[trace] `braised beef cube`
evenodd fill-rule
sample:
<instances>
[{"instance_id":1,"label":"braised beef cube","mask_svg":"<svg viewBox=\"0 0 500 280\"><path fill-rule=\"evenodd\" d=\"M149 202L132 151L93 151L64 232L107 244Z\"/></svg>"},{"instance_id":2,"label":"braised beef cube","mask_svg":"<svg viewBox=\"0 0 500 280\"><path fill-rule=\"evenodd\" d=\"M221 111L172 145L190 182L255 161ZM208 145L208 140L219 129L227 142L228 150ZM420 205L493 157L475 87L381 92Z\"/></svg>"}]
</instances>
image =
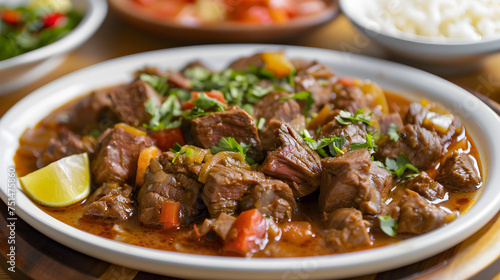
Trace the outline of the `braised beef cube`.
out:
<instances>
[{"instance_id":1,"label":"braised beef cube","mask_svg":"<svg viewBox=\"0 0 500 280\"><path fill-rule=\"evenodd\" d=\"M118 117L122 121L133 126L142 127L142 123L148 123L151 116L150 114L146 112L144 104L150 99L154 102L156 106L160 106L161 102L161 99L157 92L147 82L140 80L136 80L132 84L113 89L109 94L112 102L112 110Z\"/></svg>"},{"instance_id":2,"label":"braised beef cube","mask_svg":"<svg viewBox=\"0 0 500 280\"><path fill-rule=\"evenodd\" d=\"M221 165L215 165L209 172L205 186L202 193L203 200L206 204L211 217L217 217L222 213L232 214L236 212L239 204L244 195L248 193L253 186L265 179L264 174L235 167L229 167Z\"/></svg>"},{"instance_id":3,"label":"braised beef cube","mask_svg":"<svg viewBox=\"0 0 500 280\"><path fill-rule=\"evenodd\" d=\"M206 208L201 199L201 192L202 184L195 179L187 175L188 172L181 172L169 173L165 171L161 162L164 156L152 160L146 172L144 184L140 187L137 197L140 212L139 221L144 225L154 227L163 225L160 220L161 209L164 202L178 202L181 207L180 220L182 224L188 224Z\"/></svg>"},{"instance_id":4,"label":"braised beef cube","mask_svg":"<svg viewBox=\"0 0 500 280\"><path fill-rule=\"evenodd\" d=\"M354 86L349 86L341 89L338 93L334 94L330 101L334 106L335 109L339 109L348 111L354 113L359 109L363 109L368 107L365 100L365 95L360 87Z\"/></svg>"},{"instance_id":5,"label":"braised beef cube","mask_svg":"<svg viewBox=\"0 0 500 280\"><path fill-rule=\"evenodd\" d=\"M361 211L351 208L340 208L324 216L324 227L328 229L324 236L327 243L336 253L369 246L372 244L367 228L370 224L363 219Z\"/></svg>"},{"instance_id":6,"label":"braised beef cube","mask_svg":"<svg viewBox=\"0 0 500 280\"><path fill-rule=\"evenodd\" d=\"M247 155L258 162L263 158L262 148L255 123L252 117L246 112L236 106L232 106L230 109L224 112L215 112L203 117L195 118L191 123L191 129L195 142L200 146L207 149L218 143L221 138L226 137L232 137L239 143L243 143L251 145Z\"/></svg>"},{"instance_id":7,"label":"braised beef cube","mask_svg":"<svg viewBox=\"0 0 500 280\"><path fill-rule=\"evenodd\" d=\"M121 128L107 129L100 138L99 145L94 158L91 163L91 167L94 183L101 184L105 182L134 182L137 168L137 163L140 152L144 148L153 145L154 141L150 138L146 136L139 136L126 131Z\"/></svg>"},{"instance_id":8,"label":"braised beef cube","mask_svg":"<svg viewBox=\"0 0 500 280\"><path fill-rule=\"evenodd\" d=\"M378 147L375 154L375 158L376 158L384 162L385 158L387 158L396 159L399 155L401 152L399 146L399 141L403 141L400 138L398 142L395 142L392 140L387 136L386 137L381 140L381 141L377 143Z\"/></svg>"},{"instance_id":9,"label":"braised beef cube","mask_svg":"<svg viewBox=\"0 0 500 280\"><path fill-rule=\"evenodd\" d=\"M325 84L320 82L313 75L303 72L301 72L294 77L295 87L295 92L299 92L306 91L310 92L315 101L311 106L310 113L315 113L319 111L323 106L329 102L332 91L332 87L330 83ZM306 102L300 99L301 107L304 108Z\"/></svg>"},{"instance_id":10,"label":"braised beef cube","mask_svg":"<svg viewBox=\"0 0 500 280\"><path fill-rule=\"evenodd\" d=\"M287 182L292 188L295 197L298 198L306 196L316 190L319 186L321 170L321 159L317 152L313 151L296 131L286 124L282 124L279 128L275 130L275 140L280 143L280 147L274 151L268 153L266 159L262 165L261 170L264 174Z\"/></svg>"},{"instance_id":11,"label":"braised beef cube","mask_svg":"<svg viewBox=\"0 0 500 280\"><path fill-rule=\"evenodd\" d=\"M322 161L323 170L321 174L321 180L319 200L319 206L321 211L328 213L340 208L359 208L367 214L377 214L380 210L380 195L376 189L371 187L370 180L371 157L369 152L365 149L358 149L337 157L324 158Z\"/></svg>"},{"instance_id":12,"label":"braised beef cube","mask_svg":"<svg viewBox=\"0 0 500 280\"><path fill-rule=\"evenodd\" d=\"M428 174L422 171L416 176L407 180L404 184L405 187L419 194L423 197L430 201L438 200L439 199L443 199L445 195L445 191L442 185L430 178Z\"/></svg>"},{"instance_id":13,"label":"braised beef cube","mask_svg":"<svg viewBox=\"0 0 500 280\"><path fill-rule=\"evenodd\" d=\"M281 181L272 179L265 179L260 181L251 189L250 193L243 197L239 205L241 211L257 208L262 215L269 215L279 222L290 221L296 209L296 203L291 188L285 183Z\"/></svg>"},{"instance_id":14,"label":"braised beef cube","mask_svg":"<svg viewBox=\"0 0 500 280\"><path fill-rule=\"evenodd\" d=\"M406 189L400 202L399 201L400 212L398 220L398 233L402 233L421 234L426 233L440 227L445 224L445 217L448 215L444 211L426 200L417 193L413 191Z\"/></svg>"},{"instance_id":15,"label":"braised beef cube","mask_svg":"<svg viewBox=\"0 0 500 280\"><path fill-rule=\"evenodd\" d=\"M384 168L382 168L372 163L370 167L370 182L371 186L377 190L380 194L382 201L385 201L388 197L392 187L393 187L393 174L392 174Z\"/></svg>"},{"instance_id":16,"label":"braised beef cube","mask_svg":"<svg viewBox=\"0 0 500 280\"><path fill-rule=\"evenodd\" d=\"M225 213L221 213L218 218L209 219L205 219L202 225L197 226L198 230L197 234L194 230L187 234L192 239L196 240L200 237L206 236L209 232L214 231L224 242L230 230L236 219L236 217L229 215Z\"/></svg>"},{"instance_id":17,"label":"braised beef cube","mask_svg":"<svg viewBox=\"0 0 500 280\"><path fill-rule=\"evenodd\" d=\"M74 131L83 133L91 129L98 129L102 131L114 122L115 117L111 110L112 104L110 96L108 91L95 91L88 96L80 100L69 114L66 122L67 126ZM95 127L97 123L99 125Z\"/></svg>"},{"instance_id":18,"label":"braised beef cube","mask_svg":"<svg viewBox=\"0 0 500 280\"><path fill-rule=\"evenodd\" d=\"M88 147L90 146L85 144L79 136L63 126L58 129L56 135L49 140L47 147L41 154L37 161L37 166L42 167L67 156L93 151L93 147Z\"/></svg>"},{"instance_id":19,"label":"braised beef cube","mask_svg":"<svg viewBox=\"0 0 500 280\"><path fill-rule=\"evenodd\" d=\"M391 125L395 125L398 129L404 127L403 122L399 113L391 113L389 114L383 114L383 115L379 117L378 122L380 126L380 133L385 134L387 134Z\"/></svg>"},{"instance_id":20,"label":"braised beef cube","mask_svg":"<svg viewBox=\"0 0 500 280\"><path fill-rule=\"evenodd\" d=\"M268 151L276 149L276 144L274 140L274 129L278 128L281 123L288 123L294 130L299 131L305 128L305 118L301 112L300 105L295 100L291 99L284 101L280 101L281 98L289 96L289 94L282 92L275 92L270 93L256 103L254 107L254 115L255 119L265 118L266 122L259 134L263 149Z\"/></svg>"},{"instance_id":21,"label":"braised beef cube","mask_svg":"<svg viewBox=\"0 0 500 280\"><path fill-rule=\"evenodd\" d=\"M162 165L165 172L170 173L182 173L194 179L198 179L200 173L203 165L202 163L194 162L185 159L185 154L176 156L176 152L168 151L162 154L159 158L160 162ZM204 152L207 154L211 151L207 150ZM172 161L176 158L173 164Z\"/></svg>"},{"instance_id":22,"label":"braised beef cube","mask_svg":"<svg viewBox=\"0 0 500 280\"><path fill-rule=\"evenodd\" d=\"M432 167L444 154L444 150L439 137L436 133L416 125L407 124L398 132L403 136L398 140L399 150L409 158L411 164L412 164L419 169L426 169Z\"/></svg>"},{"instance_id":23,"label":"braised beef cube","mask_svg":"<svg viewBox=\"0 0 500 280\"><path fill-rule=\"evenodd\" d=\"M82 218L90 220L96 220L100 222L108 222L112 223L119 222L123 222L129 219L135 213L135 208L132 203L132 187L126 184L121 185L117 183L105 183L95 191L89 198L87 207L85 206Z\"/></svg>"},{"instance_id":24,"label":"braised beef cube","mask_svg":"<svg viewBox=\"0 0 500 280\"><path fill-rule=\"evenodd\" d=\"M341 149L348 149L351 144L356 143L362 143L366 142L366 132L363 125L359 124L355 124L343 125L339 123L334 119L322 127L316 138L318 139L327 138L343 135L345 138L345 142Z\"/></svg>"},{"instance_id":25,"label":"braised beef cube","mask_svg":"<svg viewBox=\"0 0 500 280\"><path fill-rule=\"evenodd\" d=\"M420 103L414 102L409 105L408 110L405 116L404 121L405 124L411 124L422 125L424 120L429 112L428 109L421 105Z\"/></svg>"},{"instance_id":26,"label":"braised beef cube","mask_svg":"<svg viewBox=\"0 0 500 280\"><path fill-rule=\"evenodd\" d=\"M298 73L304 72L312 76L317 79L321 79L330 80L335 77L335 74L332 69L325 65L316 61L315 61L301 71L298 71Z\"/></svg>"},{"instance_id":27,"label":"braised beef cube","mask_svg":"<svg viewBox=\"0 0 500 280\"><path fill-rule=\"evenodd\" d=\"M257 68L260 68L264 66L264 62L262 60L262 55L260 52L249 57L243 57L238 59L230 64L228 68L231 69L238 71L244 71L248 70L250 66L253 66Z\"/></svg>"},{"instance_id":28,"label":"braised beef cube","mask_svg":"<svg viewBox=\"0 0 500 280\"><path fill-rule=\"evenodd\" d=\"M440 169L436 178L438 182L449 188L460 191L474 191L481 187L482 182L478 168L474 158L467 154L463 153L453 152L451 156L446 159L443 165Z\"/></svg>"}]
</instances>

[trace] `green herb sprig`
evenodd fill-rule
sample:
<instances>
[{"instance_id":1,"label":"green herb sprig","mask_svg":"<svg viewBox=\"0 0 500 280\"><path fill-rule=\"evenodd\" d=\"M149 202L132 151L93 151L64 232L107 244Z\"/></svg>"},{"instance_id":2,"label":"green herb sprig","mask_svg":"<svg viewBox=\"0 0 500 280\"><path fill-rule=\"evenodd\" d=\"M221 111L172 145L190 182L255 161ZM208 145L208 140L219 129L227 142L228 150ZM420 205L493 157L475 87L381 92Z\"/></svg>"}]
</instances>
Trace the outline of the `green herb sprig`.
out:
<instances>
[{"instance_id":1,"label":"green herb sprig","mask_svg":"<svg viewBox=\"0 0 500 280\"><path fill-rule=\"evenodd\" d=\"M181 126L182 120L181 116L182 114L181 105L176 95L170 95L166 100L160 107L156 107L155 102L151 99L147 100L144 105L145 107L145 111L151 115L151 118L147 124L143 124L144 127L157 131L161 130L163 128L171 129L172 128L176 128Z\"/></svg>"},{"instance_id":2,"label":"green herb sprig","mask_svg":"<svg viewBox=\"0 0 500 280\"><path fill-rule=\"evenodd\" d=\"M371 126L370 122L372 113L366 114L368 115L363 115L364 110L362 109L358 109L355 113L354 115L350 112L344 110L340 111L338 116L334 117L340 124L344 125L348 125L360 122L365 123L365 124Z\"/></svg>"},{"instance_id":3,"label":"green herb sprig","mask_svg":"<svg viewBox=\"0 0 500 280\"><path fill-rule=\"evenodd\" d=\"M319 155L323 157L333 156L337 156L338 153L342 155L345 153L341 150L346 140L343 135L327 138L323 138L318 140L314 140L306 129L299 131L299 133L306 142L310 148L318 152ZM330 155L325 151L324 147L328 147L328 152L329 150Z\"/></svg>"},{"instance_id":4,"label":"green herb sprig","mask_svg":"<svg viewBox=\"0 0 500 280\"><path fill-rule=\"evenodd\" d=\"M216 154L223 151L227 151L239 153L245 157L245 161L249 164L252 165L255 163L252 159L247 156L247 153L251 146L250 144L240 143L239 143L232 137L222 137L217 144L211 147L210 148L211 153L215 155Z\"/></svg>"}]
</instances>

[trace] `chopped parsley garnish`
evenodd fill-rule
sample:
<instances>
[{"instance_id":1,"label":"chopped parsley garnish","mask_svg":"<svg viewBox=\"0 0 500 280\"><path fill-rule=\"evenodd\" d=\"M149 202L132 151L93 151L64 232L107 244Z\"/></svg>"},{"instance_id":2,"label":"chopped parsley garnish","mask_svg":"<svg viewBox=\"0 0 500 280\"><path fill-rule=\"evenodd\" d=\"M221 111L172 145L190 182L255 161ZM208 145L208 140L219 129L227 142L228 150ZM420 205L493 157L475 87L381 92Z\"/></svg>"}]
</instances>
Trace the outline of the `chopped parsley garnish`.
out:
<instances>
[{"instance_id":1,"label":"chopped parsley garnish","mask_svg":"<svg viewBox=\"0 0 500 280\"><path fill-rule=\"evenodd\" d=\"M345 138L343 135L327 138L323 138L318 140L314 140L306 129L299 131L299 133L306 142L310 148L318 152L319 155L323 157L333 156L337 156L337 154L344 154L342 148L345 142ZM329 155L325 149L323 149L328 146Z\"/></svg>"},{"instance_id":2,"label":"chopped parsley garnish","mask_svg":"<svg viewBox=\"0 0 500 280\"><path fill-rule=\"evenodd\" d=\"M350 145L350 149L353 150L359 149L366 148L368 149L370 153L374 153L378 148L378 147L375 142L374 135L368 132L366 134L366 142L364 143L353 143Z\"/></svg>"},{"instance_id":3,"label":"chopped parsley garnish","mask_svg":"<svg viewBox=\"0 0 500 280\"><path fill-rule=\"evenodd\" d=\"M251 158L247 157L247 152L251 146L252 145L243 143L239 143L232 137L222 137L217 144L211 147L210 148L211 153L215 155L216 154L220 152L225 151L235 152L240 154L244 156L247 163L251 165L255 163Z\"/></svg>"},{"instance_id":4,"label":"chopped parsley garnish","mask_svg":"<svg viewBox=\"0 0 500 280\"><path fill-rule=\"evenodd\" d=\"M221 112L225 111L225 106L221 102L214 98L209 97L206 93L199 93L198 98L191 102L196 106L186 112L182 115L187 119L194 119L203 116L207 115L214 112Z\"/></svg>"},{"instance_id":5,"label":"chopped parsley garnish","mask_svg":"<svg viewBox=\"0 0 500 280\"><path fill-rule=\"evenodd\" d=\"M168 77L164 76L159 76L142 73L139 77L139 79L146 82L158 92L161 96L165 96L167 93L169 89L169 87L167 83L168 79Z\"/></svg>"},{"instance_id":6,"label":"chopped parsley garnish","mask_svg":"<svg viewBox=\"0 0 500 280\"><path fill-rule=\"evenodd\" d=\"M393 219L391 219L393 218L389 215L385 216L378 216L378 218L380 222L380 227L384 233L388 235L389 236L394 237L397 235L398 225L397 221Z\"/></svg>"},{"instance_id":7,"label":"chopped parsley garnish","mask_svg":"<svg viewBox=\"0 0 500 280\"><path fill-rule=\"evenodd\" d=\"M294 94L288 97L284 97L279 99L282 101L286 101L291 99L300 100L305 100L304 113L304 114L307 118L309 116L309 112L312 106L313 103L314 105L315 100L310 92L306 91L302 91Z\"/></svg>"},{"instance_id":8,"label":"chopped parsley garnish","mask_svg":"<svg viewBox=\"0 0 500 280\"><path fill-rule=\"evenodd\" d=\"M401 152L395 161L394 159L386 158L385 161L385 168L392 173L399 177L401 177L407 169L408 169L414 172L411 173L404 177L407 178L413 177L419 174L420 172L416 167L411 164L410 163L408 157L402 153Z\"/></svg>"},{"instance_id":9,"label":"chopped parsley garnish","mask_svg":"<svg viewBox=\"0 0 500 280\"><path fill-rule=\"evenodd\" d=\"M256 122L256 126L258 130L262 130L265 124L266 120L265 118L259 118Z\"/></svg>"},{"instance_id":10,"label":"chopped parsley garnish","mask_svg":"<svg viewBox=\"0 0 500 280\"><path fill-rule=\"evenodd\" d=\"M398 132L397 131L398 128L396 124L392 123L391 123L389 127L388 133L387 134L392 141L397 142L399 140L400 136Z\"/></svg>"},{"instance_id":11,"label":"chopped parsley garnish","mask_svg":"<svg viewBox=\"0 0 500 280\"><path fill-rule=\"evenodd\" d=\"M157 131L161 130L163 127L168 129L180 127L183 119L179 117L182 115L181 105L176 95L170 95L164 103L160 107L156 107L155 102L151 99L147 100L144 105L145 107L145 111L152 116L148 124L143 124L144 127Z\"/></svg>"},{"instance_id":12,"label":"chopped parsley garnish","mask_svg":"<svg viewBox=\"0 0 500 280\"><path fill-rule=\"evenodd\" d=\"M368 125L370 125L371 115L373 113L371 113L367 115L363 115L364 110L362 109L358 109L353 116L351 112L349 112L344 110L340 111L338 116L334 117L340 124L345 125L349 125L355 123L362 122Z\"/></svg>"},{"instance_id":13,"label":"chopped parsley garnish","mask_svg":"<svg viewBox=\"0 0 500 280\"><path fill-rule=\"evenodd\" d=\"M170 151L175 153L175 155L173 159L172 158L172 163L175 163L176 159L182 154L185 152L182 150L182 146L178 143L175 143L174 146L174 148L171 148Z\"/></svg>"}]
</instances>

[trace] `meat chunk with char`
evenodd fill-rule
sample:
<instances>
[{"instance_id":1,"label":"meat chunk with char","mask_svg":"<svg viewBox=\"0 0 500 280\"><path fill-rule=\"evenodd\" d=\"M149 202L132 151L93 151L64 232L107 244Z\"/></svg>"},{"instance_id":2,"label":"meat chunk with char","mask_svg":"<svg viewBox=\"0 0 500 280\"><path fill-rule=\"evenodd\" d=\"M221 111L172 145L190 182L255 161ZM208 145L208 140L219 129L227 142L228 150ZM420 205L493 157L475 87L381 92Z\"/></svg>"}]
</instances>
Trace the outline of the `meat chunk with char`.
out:
<instances>
[{"instance_id":1,"label":"meat chunk with char","mask_svg":"<svg viewBox=\"0 0 500 280\"><path fill-rule=\"evenodd\" d=\"M343 125L337 122L337 120L333 119L322 127L316 138L318 139L327 138L343 135L345 138L345 142L341 149L348 149L351 144L356 143L362 143L366 142L366 132L364 129L364 125L360 124L355 124Z\"/></svg>"},{"instance_id":2,"label":"meat chunk with char","mask_svg":"<svg viewBox=\"0 0 500 280\"><path fill-rule=\"evenodd\" d=\"M37 166L42 167L47 165L53 162L63 158L71 155L78 154L86 152L90 154L94 152L97 141L92 137L86 136L82 139L81 137L65 127L66 126L61 126L57 131L56 135L49 140L47 147L40 155L37 160Z\"/></svg>"},{"instance_id":3,"label":"meat chunk with char","mask_svg":"<svg viewBox=\"0 0 500 280\"><path fill-rule=\"evenodd\" d=\"M67 120L63 122L72 130L83 134L93 129L98 129L101 131L105 130L110 125L114 123L116 118L115 114L111 111L112 103L109 92L104 90L93 92L89 95L79 101L73 109L68 115Z\"/></svg>"},{"instance_id":4,"label":"meat chunk with char","mask_svg":"<svg viewBox=\"0 0 500 280\"><path fill-rule=\"evenodd\" d=\"M319 187L321 172L321 159L317 152L313 151L296 131L286 124L281 124L279 128L275 130L275 139L281 146L274 151L269 152L261 168L262 172L267 175L287 182L292 188L295 198L303 197L313 192Z\"/></svg>"},{"instance_id":5,"label":"meat chunk with char","mask_svg":"<svg viewBox=\"0 0 500 280\"><path fill-rule=\"evenodd\" d=\"M403 122L399 113L392 113L388 114L384 114L378 118L378 122L380 126L380 132L383 134L387 134L391 125L395 125L398 129L403 127Z\"/></svg>"},{"instance_id":6,"label":"meat chunk with char","mask_svg":"<svg viewBox=\"0 0 500 280\"><path fill-rule=\"evenodd\" d=\"M267 178L260 172L250 171L239 168L220 165L216 165L210 171L202 195L211 217L217 217L222 213L230 214L254 208L257 208L261 213L269 215L280 221L290 220L296 207L296 203L294 199L292 191L288 185L281 181Z\"/></svg>"},{"instance_id":7,"label":"meat chunk with char","mask_svg":"<svg viewBox=\"0 0 500 280\"><path fill-rule=\"evenodd\" d=\"M481 183L482 181L474 157L464 153L453 152L451 156L447 158L437 174L436 180L448 188L460 191L474 191L481 187Z\"/></svg>"},{"instance_id":8,"label":"meat chunk with char","mask_svg":"<svg viewBox=\"0 0 500 280\"><path fill-rule=\"evenodd\" d=\"M362 109L367 108L367 104L365 100L365 95L359 86L349 86L348 87L344 87L340 89L338 93L332 94L332 98L330 99L330 103L333 104L335 109L339 109L348 111L354 114L358 109Z\"/></svg>"},{"instance_id":9,"label":"meat chunk with char","mask_svg":"<svg viewBox=\"0 0 500 280\"><path fill-rule=\"evenodd\" d=\"M294 130L299 131L306 127L305 118L301 112L300 106L295 100L291 99L285 101L279 100L290 95L288 93L275 91L270 93L256 103L254 107L254 115L255 119L265 118L266 122L259 134L263 149L268 151L276 149L276 143L274 140L274 129L278 128L281 123L288 123Z\"/></svg>"},{"instance_id":10,"label":"meat chunk with char","mask_svg":"<svg viewBox=\"0 0 500 280\"><path fill-rule=\"evenodd\" d=\"M204 148L209 148L212 146L217 144L222 137L232 137L239 143L243 143L251 145L247 155L258 162L263 159L262 146L255 123L252 117L246 112L236 106L232 106L230 109L224 112L218 112L212 113L206 116L193 119L191 125L191 130L195 143Z\"/></svg>"},{"instance_id":11,"label":"meat chunk with char","mask_svg":"<svg viewBox=\"0 0 500 280\"><path fill-rule=\"evenodd\" d=\"M369 152L365 149L358 149L337 157L330 157L322 160L323 170L321 174L321 180L319 200L319 209L325 213L329 213L341 208L359 208L363 213L370 214L377 214L380 210L381 196L377 189L372 186L370 180L371 157Z\"/></svg>"},{"instance_id":12,"label":"meat chunk with char","mask_svg":"<svg viewBox=\"0 0 500 280\"><path fill-rule=\"evenodd\" d=\"M89 220L96 220L100 222L108 222L112 223L117 222L123 222L129 219L134 214L135 210L132 200L132 187L126 184L112 183L105 183L95 191L88 199L89 204L85 206L82 218Z\"/></svg>"},{"instance_id":13,"label":"meat chunk with char","mask_svg":"<svg viewBox=\"0 0 500 280\"><path fill-rule=\"evenodd\" d=\"M248 70L250 66L255 66L256 68L260 68L264 66L264 62L262 60L262 53L258 53L248 57L243 57L238 59L230 64L228 68L238 71L243 71Z\"/></svg>"},{"instance_id":14,"label":"meat chunk with char","mask_svg":"<svg viewBox=\"0 0 500 280\"><path fill-rule=\"evenodd\" d=\"M404 118L404 123L407 124L411 124L422 125L429 111L426 107L422 106L420 103L414 102L415 103L411 103L408 107L408 109Z\"/></svg>"},{"instance_id":15,"label":"meat chunk with char","mask_svg":"<svg viewBox=\"0 0 500 280\"><path fill-rule=\"evenodd\" d=\"M390 191L393 186L393 174L392 174L384 168L382 168L372 163L370 167L370 185L377 190L380 194L382 202L388 198Z\"/></svg>"},{"instance_id":16,"label":"meat chunk with char","mask_svg":"<svg viewBox=\"0 0 500 280\"><path fill-rule=\"evenodd\" d=\"M324 236L327 243L336 253L368 246L372 244L367 228L369 226L369 222L363 220L362 212L356 209L350 208L341 208L324 215L324 227L328 229Z\"/></svg>"},{"instance_id":17,"label":"meat chunk with char","mask_svg":"<svg viewBox=\"0 0 500 280\"><path fill-rule=\"evenodd\" d=\"M445 191L442 185L437 182L431 178L429 176L426 172L422 171L416 176L407 180L404 184L404 187L413 191L419 194L423 197L430 201L434 201L439 199L443 199L445 195Z\"/></svg>"},{"instance_id":18,"label":"meat chunk with char","mask_svg":"<svg viewBox=\"0 0 500 280\"><path fill-rule=\"evenodd\" d=\"M181 211L180 220L182 224L186 224L192 221L206 208L201 199L201 194L202 184L198 182L195 178L191 177L189 171L183 170L183 166L178 166L177 172L165 171L173 169L169 165L173 164L168 160L168 156L164 155L152 160L146 172L144 183L138 191L137 199L140 211L139 220L143 225L154 227L161 226L160 218L161 210L163 203L168 201L173 202L178 202L181 207Z\"/></svg>"},{"instance_id":19,"label":"meat chunk with char","mask_svg":"<svg viewBox=\"0 0 500 280\"><path fill-rule=\"evenodd\" d=\"M400 211L398 221L398 233L424 234L437 228L445 224L445 219L448 214L436 206L430 203L415 192L407 189L403 195L399 205Z\"/></svg>"},{"instance_id":20,"label":"meat chunk with char","mask_svg":"<svg viewBox=\"0 0 500 280\"><path fill-rule=\"evenodd\" d=\"M141 127L143 123L147 123L152 116L148 113L147 113L144 105L148 100L152 100L156 106L160 106L161 102L161 99L157 92L146 82L139 79L128 85L115 88L109 94L112 104L112 110L118 117L122 121L133 126Z\"/></svg>"},{"instance_id":21,"label":"meat chunk with char","mask_svg":"<svg viewBox=\"0 0 500 280\"><path fill-rule=\"evenodd\" d=\"M122 128L115 128L113 129L107 129L100 138L98 147L94 158L91 163L91 169L94 182L99 185L105 182L118 182L122 183L127 182L129 183L134 182L137 168L137 163L140 152L144 148L153 145L154 141L147 136L139 136L126 131Z\"/></svg>"},{"instance_id":22,"label":"meat chunk with char","mask_svg":"<svg viewBox=\"0 0 500 280\"><path fill-rule=\"evenodd\" d=\"M295 87L295 92L300 92L305 91L310 92L312 97L315 101L311 106L310 113L315 113L319 111L323 106L329 102L332 91L331 83L330 85L329 83L325 84L319 83L317 79L313 75L306 73L300 73L294 77ZM305 101L300 101L302 109L305 105Z\"/></svg>"}]
</instances>

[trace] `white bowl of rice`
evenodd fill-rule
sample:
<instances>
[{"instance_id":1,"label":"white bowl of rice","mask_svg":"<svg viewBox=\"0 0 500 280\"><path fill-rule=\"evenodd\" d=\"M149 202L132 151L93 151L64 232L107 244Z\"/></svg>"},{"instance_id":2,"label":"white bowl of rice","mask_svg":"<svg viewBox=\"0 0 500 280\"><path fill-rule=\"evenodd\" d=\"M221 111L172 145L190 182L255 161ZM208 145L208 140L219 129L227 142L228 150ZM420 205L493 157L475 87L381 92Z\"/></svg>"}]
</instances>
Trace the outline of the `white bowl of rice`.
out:
<instances>
[{"instance_id":1,"label":"white bowl of rice","mask_svg":"<svg viewBox=\"0 0 500 280\"><path fill-rule=\"evenodd\" d=\"M415 63L426 66L435 72L462 72L475 69L484 57L500 50L500 0L340 0L340 6L343 12L362 33L369 38L398 56L410 59Z\"/></svg>"}]
</instances>

